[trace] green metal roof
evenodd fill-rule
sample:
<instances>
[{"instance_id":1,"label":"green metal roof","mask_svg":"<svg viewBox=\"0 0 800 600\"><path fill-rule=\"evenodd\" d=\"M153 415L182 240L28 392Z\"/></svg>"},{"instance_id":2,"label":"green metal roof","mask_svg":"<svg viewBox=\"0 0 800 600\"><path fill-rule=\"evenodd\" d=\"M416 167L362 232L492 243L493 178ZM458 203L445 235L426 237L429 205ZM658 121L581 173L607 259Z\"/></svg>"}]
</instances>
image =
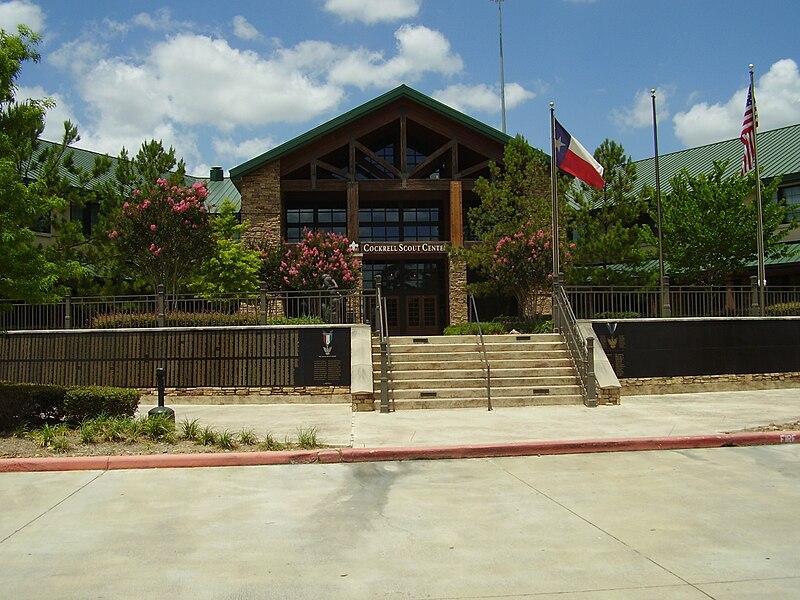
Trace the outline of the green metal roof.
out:
<instances>
[{"instance_id":1,"label":"green metal roof","mask_svg":"<svg viewBox=\"0 0 800 600\"><path fill-rule=\"evenodd\" d=\"M231 169L229 174L233 180L237 180L256 169L277 159L335 130L346 126L356 120L391 103L404 98L415 102L439 113L502 144L506 144L511 138L502 132L444 104L406 85L402 85L372 100L314 128L309 131Z\"/></svg>"},{"instance_id":2,"label":"green metal roof","mask_svg":"<svg viewBox=\"0 0 800 600\"><path fill-rule=\"evenodd\" d=\"M186 175L185 179L187 187L198 181L205 181L209 193L206 202L210 213L216 213L226 198L231 200L239 212L241 204L241 197L240 193L229 177L219 181L213 181L209 178ZM73 164L84 172L91 173L97 158L103 156L99 153L71 146L67 152L71 152ZM90 188L108 182L114 181L118 161L117 157L109 157L111 161L111 168L107 171L87 182L83 187ZM66 177L73 187L79 187L79 182L77 176L66 169L62 169L62 175ZM40 138L40 148L57 145L54 143ZM35 164L28 175L34 179L38 174Z\"/></svg>"},{"instance_id":3,"label":"green metal roof","mask_svg":"<svg viewBox=\"0 0 800 600\"><path fill-rule=\"evenodd\" d=\"M729 161L725 175L730 176L740 171L744 148L739 138L733 139L688 149L659 156L661 190L665 195L671 191L670 180L684 168L692 175L710 173L715 161ZM800 123L790 126L758 133L757 144L760 178L769 180L782 174L784 183L800 182ZM655 188L655 170L654 157L635 162L637 169L637 190L646 184Z\"/></svg>"}]
</instances>

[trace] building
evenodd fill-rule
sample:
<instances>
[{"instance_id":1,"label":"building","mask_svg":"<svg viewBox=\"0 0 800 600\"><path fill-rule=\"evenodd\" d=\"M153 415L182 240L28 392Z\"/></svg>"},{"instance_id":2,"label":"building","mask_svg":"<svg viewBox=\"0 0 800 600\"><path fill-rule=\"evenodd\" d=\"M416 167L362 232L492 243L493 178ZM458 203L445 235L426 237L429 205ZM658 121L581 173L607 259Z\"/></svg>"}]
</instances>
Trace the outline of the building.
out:
<instances>
[{"instance_id":1,"label":"building","mask_svg":"<svg viewBox=\"0 0 800 600\"><path fill-rule=\"evenodd\" d=\"M229 175L241 194L241 217L250 221L250 235L259 240L298 241L305 227L345 234L363 255L363 289L374 289L376 277L381 276L390 330L396 335L438 335L447 324L467 321L466 265L449 251L464 244L467 210L479 201L473 190L477 177L489 177L489 162L502 163L504 147L510 137L407 86L403 85L231 170Z\"/></svg>"},{"instance_id":2,"label":"building","mask_svg":"<svg viewBox=\"0 0 800 600\"><path fill-rule=\"evenodd\" d=\"M759 172L763 181L770 182L777 177L782 178L776 198L763 198L763 203L783 199L790 209L784 227L788 228L793 218L800 219L800 123L772 130L760 131L757 137ZM658 156L662 199L671 191L670 180L684 168L693 176L711 172L715 161L728 161L726 176L740 172L744 148L739 138L727 140ZM787 232L783 242L791 245L793 253L782 259L766 259L767 285L800 285L800 227ZM645 185L655 188L655 161L652 157L636 162L639 189ZM748 275L755 274L757 266L753 263Z\"/></svg>"},{"instance_id":3,"label":"building","mask_svg":"<svg viewBox=\"0 0 800 600\"><path fill-rule=\"evenodd\" d=\"M93 189L114 181L117 164L117 158L74 147L69 147L73 169L62 168L61 174L76 188ZM206 202L209 212L214 214L227 198L236 206L240 206L240 194L229 178L224 178L224 173L221 167L213 167L207 178L202 177L186 176L186 185L190 186L198 181L205 181L209 192ZM90 237L98 220L100 208L98 202L89 200L82 205L72 205L68 208L69 220L81 222L84 236ZM34 227L37 243L43 246L51 244L58 233L52 219L44 219ZM86 181L82 180L77 173L92 173L97 158L108 158L111 162L110 168L101 174ZM27 177L32 180L38 176L38 162L32 161ZM40 139L38 153L57 144Z\"/></svg>"}]
</instances>

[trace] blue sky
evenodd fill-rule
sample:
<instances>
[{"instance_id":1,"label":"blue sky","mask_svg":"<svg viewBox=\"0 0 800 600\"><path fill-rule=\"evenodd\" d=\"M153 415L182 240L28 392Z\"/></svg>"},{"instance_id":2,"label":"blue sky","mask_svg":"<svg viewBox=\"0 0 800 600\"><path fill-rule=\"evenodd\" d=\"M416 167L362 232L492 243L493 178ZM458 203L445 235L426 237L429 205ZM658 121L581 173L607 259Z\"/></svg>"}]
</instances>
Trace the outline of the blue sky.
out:
<instances>
[{"instance_id":1,"label":"blue sky","mask_svg":"<svg viewBox=\"0 0 800 600\"><path fill-rule=\"evenodd\" d=\"M83 148L117 155L122 145L135 152L144 140L160 139L184 157L190 174L205 175L216 164L227 170L403 83L496 127L501 128L498 5L494 0L237 0L225 3L205 0L0 0L0 27L10 30L23 21L42 34L40 63L26 65L19 81L18 97L52 97L58 104L49 116L45 137L58 140L66 117L78 125ZM794 0L545 0L504 0L502 4L507 133L524 135L532 145L549 151L549 101L555 102L558 120L592 152L606 137L621 143L635 160L653 155L650 88L657 88L660 152L665 153L739 136L749 75L748 64L754 62L761 130L800 123L800 45L797 40L800 4Z\"/></svg>"}]
</instances>

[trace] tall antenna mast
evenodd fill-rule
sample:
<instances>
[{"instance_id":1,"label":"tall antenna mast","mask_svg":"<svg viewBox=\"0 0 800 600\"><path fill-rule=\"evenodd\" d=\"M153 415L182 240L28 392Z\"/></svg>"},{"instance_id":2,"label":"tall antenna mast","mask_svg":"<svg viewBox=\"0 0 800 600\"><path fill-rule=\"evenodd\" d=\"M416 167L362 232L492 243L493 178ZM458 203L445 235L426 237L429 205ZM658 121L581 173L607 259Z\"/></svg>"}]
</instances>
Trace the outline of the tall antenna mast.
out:
<instances>
[{"instance_id":1,"label":"tall antenna mast","mask_svg":"<svg viewBox=\"0 0 800 600\"><path fill-rule=\"evenodd\" d=\"M504 73L503 39L502 28L502 4L503 0L493 0L498 3L499 17L499 36L500 58L500 86L501 104L502 126L502 132L506 134L506 111L505 96Z\"/></svg>"}]
</instances>

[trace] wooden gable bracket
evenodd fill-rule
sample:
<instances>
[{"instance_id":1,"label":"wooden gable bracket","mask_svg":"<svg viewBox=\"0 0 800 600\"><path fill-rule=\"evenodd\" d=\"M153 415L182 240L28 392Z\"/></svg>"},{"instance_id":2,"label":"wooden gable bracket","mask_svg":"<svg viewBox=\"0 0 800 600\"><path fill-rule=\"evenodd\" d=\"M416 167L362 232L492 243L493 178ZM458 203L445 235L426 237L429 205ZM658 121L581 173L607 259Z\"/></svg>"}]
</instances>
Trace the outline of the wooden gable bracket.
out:
<instances>
[{"instance_id":1,"label":"wooden gable bracket","mask_svg":"<svg viewBox=\"0 0 800 600\"><path fill-rule=\"evenodd\" d=\"M401 171L393 165L387 162L373 152L361 143L355 140L354 146L359 150L376 162L394 174L398 179L401 175ZM384 174L380 174L382 178L387 178ZM363 163L367 166L373 166L368 163Z\"/></svg>"},{"instance_id":2,"label":"wooden gable bracket","mask_svg":"<svg viewBox=\"0 0 800 600\"><path fill-rule=\"evenodd\" d=\"M426 160L416 166L414 170L409 174L409 178L413 178L420 172L424 170L441 157L441 155L450 150L456 142L454 140L450 140L431 154Z\"/></svg>"},{"instance_id":3,"label":"wooden gable bracket","mask_svg":"<svg viewBox=\"0 0 800 600\"><path fill-rule=\"evenodd\" d=\"M472 166L457 173L457 176L453 178L464 178L468 176L489 166L492 161L488 159Z\"/></svg>"},{"instance_id":4,"label":"wooden gable bracket","mask_svg":"<svg viewBox=\"0 0 800 600\"><path fill-rule=\"evenodd\" d=\"M316 159L312 161L312 166L315 172L317 167L321 167L321 168L334 174L340 175L343 179L350 179L348 172L342 169L336 167L324 161Z\"/></svg>"}]
</instances>

